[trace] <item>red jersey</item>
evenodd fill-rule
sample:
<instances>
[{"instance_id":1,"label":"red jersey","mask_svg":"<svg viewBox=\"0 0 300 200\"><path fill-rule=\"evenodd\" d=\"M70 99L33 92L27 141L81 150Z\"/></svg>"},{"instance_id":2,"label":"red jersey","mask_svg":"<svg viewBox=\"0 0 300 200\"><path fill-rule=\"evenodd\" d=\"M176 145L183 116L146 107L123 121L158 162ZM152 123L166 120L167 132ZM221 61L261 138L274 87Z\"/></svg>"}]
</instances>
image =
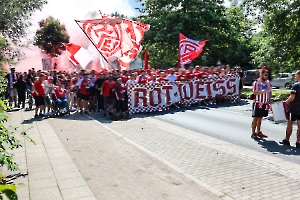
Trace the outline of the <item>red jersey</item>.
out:
<instances>
[{"instance_id":1,"label":"red jersey","mask_svg":"<svg viewBox=\"0 0 300 200\"><path fill-rule=\"evenodd\" d=\"M114 89L116 84L115 83L113 80L107 80L102 84L103 90L103 96L106 97L110 97L110 89Z\"/></svg>"},{"instance_id":2,"label":"red jersey","mask_svg":"<svg viewBox=\"0 0 300 200\"><path fill-rule=\"evenodd\" d=\"M55 90L55 94L56 98L65 97L66 91L65 89L61 88L56 88Z\"/></svg>"},{"instance_id":3,"label":"red jersey","mask_svg":"<svg viewBox=\"0 0 300 200\"><path fill-rule=\"evenodd\" d=\"M38 94L34 93L32 94L35 96L40 96L45 97L45 93L43 85L44 87L44 85L42 81L39 80L34 82L34 86Z\"/></svg>"},{"instance_id":4,"label":"red jersey","mask_svg":"<svg viewBox=\"0 0 300 200\"><path fill-rule=\"evenodd\" d=\"M190 80L194 78L195 76L193 72L188 72L188 70L185 74L185 78L188 80Z\"/></svg>"},{"instance_id":5,"label":"red jersey","mask_svg":"<svg viewBox=\"0 0 300 200\"><path fill-rule=\"evenodd\" d=\"M79 89L80 94L87 95L89 95L90 94L86 87L87 87L88 82L86 81L88 80L84 80L81 82L80 91Z\"/></svg>"},{"instance_id":6,"label":"red jersey","mask_svg":"<svg viewBox=\"0 0 300 200\"><path fill-rule=\"evenodd\" d=\"M142 75L139 75L137 79L137 83L140 84L146 84L147 82L147 77Z\"/></svg>"},{"instance_id":7,"label":"red jersey","mask_svg":"<svg viewBox=\"0 0 300 200\"><path fill-rule=\"evenodd\" d=\"M259 79L253 83L253 91L259 91L266 90L269 86L270 88L271 84L269 80L268 80L264 82ZM258 95L254 95L254 99L252 100L255 102L262 103L266 104L264 103L269 103L271 98L272 93L271 91L263 94Z\"/></svg>"},{"instance_id":8,"label":"red jersey","mask_svg":"<svg viewBox=\"0 0 300 200\"><path fill-rule=\"evenodd\" d=\"M128 81L128 77L127 77L123 75L121 75L120 78L122 79L122 83L126 83Z\"/></svg>"},{"instance_id":9,"label":"red jersey","mask_svg":"<svg viewBox=\"0 0 300 200\"><path fill-rule=\"evenodd\" d=\"M168 80L164 78L159 77L159 78L156 79L156 82L160 83L163 82L167 82Z\"/></svg>"},{"instance_id":10,"label":"red jersey","mask_svg":"<svg viewBox=\"0 0 300 200\"><path fill-rule=\"evenodd\" d=\"M177 75L177 80L180 81L185 81L186 79L185 80L185 75Z\"/></svg>"},{"instance_id":11,"label":"red jersey","mask_svg":"<svg viewBox=\"0 0 300 200\"><path fill-rule=\"evenodd\" d=\"M200 79L208 78L208 74L205 72L201 72L199 73L198 73L196 77Z\"/></svg>"}]
</instances>

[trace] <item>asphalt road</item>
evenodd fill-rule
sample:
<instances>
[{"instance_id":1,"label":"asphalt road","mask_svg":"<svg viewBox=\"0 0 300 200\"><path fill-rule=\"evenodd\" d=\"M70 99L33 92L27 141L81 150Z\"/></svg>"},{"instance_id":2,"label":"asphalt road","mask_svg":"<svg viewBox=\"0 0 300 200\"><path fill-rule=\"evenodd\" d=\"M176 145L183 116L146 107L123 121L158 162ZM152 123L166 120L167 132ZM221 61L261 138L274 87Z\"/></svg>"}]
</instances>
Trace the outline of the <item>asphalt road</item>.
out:
<instances>
[{"instance_id":1,"label":"asphalt road","mask_svg":"<svg viewBox=\"0 0 300 200\"><path fill-rule=\"evenodd\" d=\"M214 106L197 106L189 108L173 109L163 112L150 114L146 114L157 119L195 131L204 134L232 143L251 149L281 158L285 160L300 164L300 149L296 149L295 147L296 136L295 136L297 128L295 122L294 131L291 140L291 147L282 146L278 143L284 138L285 134L286 123L274 123L272 113L270 112L268 117L263 119L262 126L262 131L268 135L269 137L265 139L256 141L251 138L251 123L252 119L251 114L251 102L241 101L241 103L235 104L226 104Z\"/></svg>"}]
</instances>

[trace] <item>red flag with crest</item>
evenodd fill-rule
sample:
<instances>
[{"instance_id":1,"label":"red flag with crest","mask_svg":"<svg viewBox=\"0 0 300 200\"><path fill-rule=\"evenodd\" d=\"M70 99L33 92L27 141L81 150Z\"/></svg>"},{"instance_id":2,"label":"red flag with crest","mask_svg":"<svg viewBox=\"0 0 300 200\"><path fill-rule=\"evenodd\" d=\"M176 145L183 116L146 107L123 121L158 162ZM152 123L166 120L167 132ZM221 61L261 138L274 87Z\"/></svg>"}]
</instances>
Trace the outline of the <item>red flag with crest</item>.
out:
<instances>
[{"instance_id":1,"label":"red flag with crest","mask_svg":"<svg viewBox=\"0 0 300 200\"><path fill-rule=\"evenodd\" d=\"M180 41L179 48L179 54L180 64L188 64L190 63L201 54L205 45L208 40L200 41L193 40L188 38L182 34L180 32L180 38L179 36Z\"/></svg>"},{"instance_id":2,"label":"red flag with crest","mask_svg":"<svg viewBox=\"0 0 300 200\"><path fill-rule=\"evenodd\" d=\"M105 15L102 15L100 19L86 20L75 20L81 28L86 35L95 46L98 50L110 63L117 59L121 67L128 67L131 61L135 59L140 52L142 48L141 44L144 37L144 32L148 31L150 27L149 25L134 21L118 17L114 17Z\"/></svg>"}]
</instances>

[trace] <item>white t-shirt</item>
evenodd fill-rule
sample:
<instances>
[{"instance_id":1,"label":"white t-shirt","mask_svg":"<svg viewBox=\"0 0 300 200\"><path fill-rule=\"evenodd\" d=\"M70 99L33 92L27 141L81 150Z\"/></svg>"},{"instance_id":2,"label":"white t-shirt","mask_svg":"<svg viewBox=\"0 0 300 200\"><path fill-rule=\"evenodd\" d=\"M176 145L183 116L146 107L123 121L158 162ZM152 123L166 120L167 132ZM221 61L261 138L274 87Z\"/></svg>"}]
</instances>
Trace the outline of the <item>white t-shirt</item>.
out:
<instances>
[{"instance_id":1,"label":"white t-shirt","mask_svg":"<svg viewBox=\"0 0 300 200\"><path fill-rule=\"evenodd\" d=\"M53 93L54 91L53 92L54 87L53 89L53 84L51 84L47 81L49 80L45 80L43 86L44 84L44 91L46 95L49 94Z\"/></svg>"},{"instance_id":2,"label":"white t-shirt","mask_svg":"<svg viewBox=\"0 0 300 200\"><path fill-rule=\"evenodd\" d=\"M136 84L136 80L128 80L125 85L131 85Z\"/></svg>"},{"instance_id":3,"label":"white t-shirt","mask_svg":"<svg viewBox=\"0 0 300 200\"><path fill-rule=\"evenodd\" d=\"M170 82L174 82L178 79L177 78L174 74L170 74L167 76L167 80Z\"/></svg>"}]
</instances>

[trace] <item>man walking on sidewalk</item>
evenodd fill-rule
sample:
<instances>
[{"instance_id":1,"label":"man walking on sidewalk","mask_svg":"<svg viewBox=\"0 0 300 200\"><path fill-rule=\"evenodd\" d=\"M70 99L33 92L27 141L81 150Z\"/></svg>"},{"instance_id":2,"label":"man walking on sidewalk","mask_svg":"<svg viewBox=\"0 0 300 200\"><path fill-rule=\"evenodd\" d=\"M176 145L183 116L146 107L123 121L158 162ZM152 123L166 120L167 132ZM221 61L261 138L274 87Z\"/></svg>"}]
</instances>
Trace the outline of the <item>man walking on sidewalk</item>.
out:
<instances>
[{"instance_id":1,"label":"man walking on sidewalk","mask_svg":"<svg viewBox=\"0 0 300 200\"><path fill-rule=\"evenodd\" d=\"M295 77L297 81L297 83L293 85L289 98L286 100L286 104L290 105L289 106L288 113L290 114L286 129L286 138L279 143L289 146L290 146L290 137L292 133L293 129L293 124L296 120L297 122L298 129L297 132L297 137L296 148L300 148L300 70L298 70L295 75Z\"/></svg>"},{"instance_id":2,"label":"man walking on sidewalk","mask_svg":"<svg viewBox=\"0 0 300 200\"><path fill-rule=\"evenodd\" d=\"M260 74L260 78L256 81L253 84L253 91L254 95L252 111L252 118L253 116L252 125L252 133L251 137L254 139L259 139L262 137L267 137L267 135L263 134L261 130L261 126L262 118L268 116L268 112L270 108L271 108L270 103L272 92L272 87L270 82L268 79L268 71L264 69L262 69Z\"/></svg>"}]
</instances>

